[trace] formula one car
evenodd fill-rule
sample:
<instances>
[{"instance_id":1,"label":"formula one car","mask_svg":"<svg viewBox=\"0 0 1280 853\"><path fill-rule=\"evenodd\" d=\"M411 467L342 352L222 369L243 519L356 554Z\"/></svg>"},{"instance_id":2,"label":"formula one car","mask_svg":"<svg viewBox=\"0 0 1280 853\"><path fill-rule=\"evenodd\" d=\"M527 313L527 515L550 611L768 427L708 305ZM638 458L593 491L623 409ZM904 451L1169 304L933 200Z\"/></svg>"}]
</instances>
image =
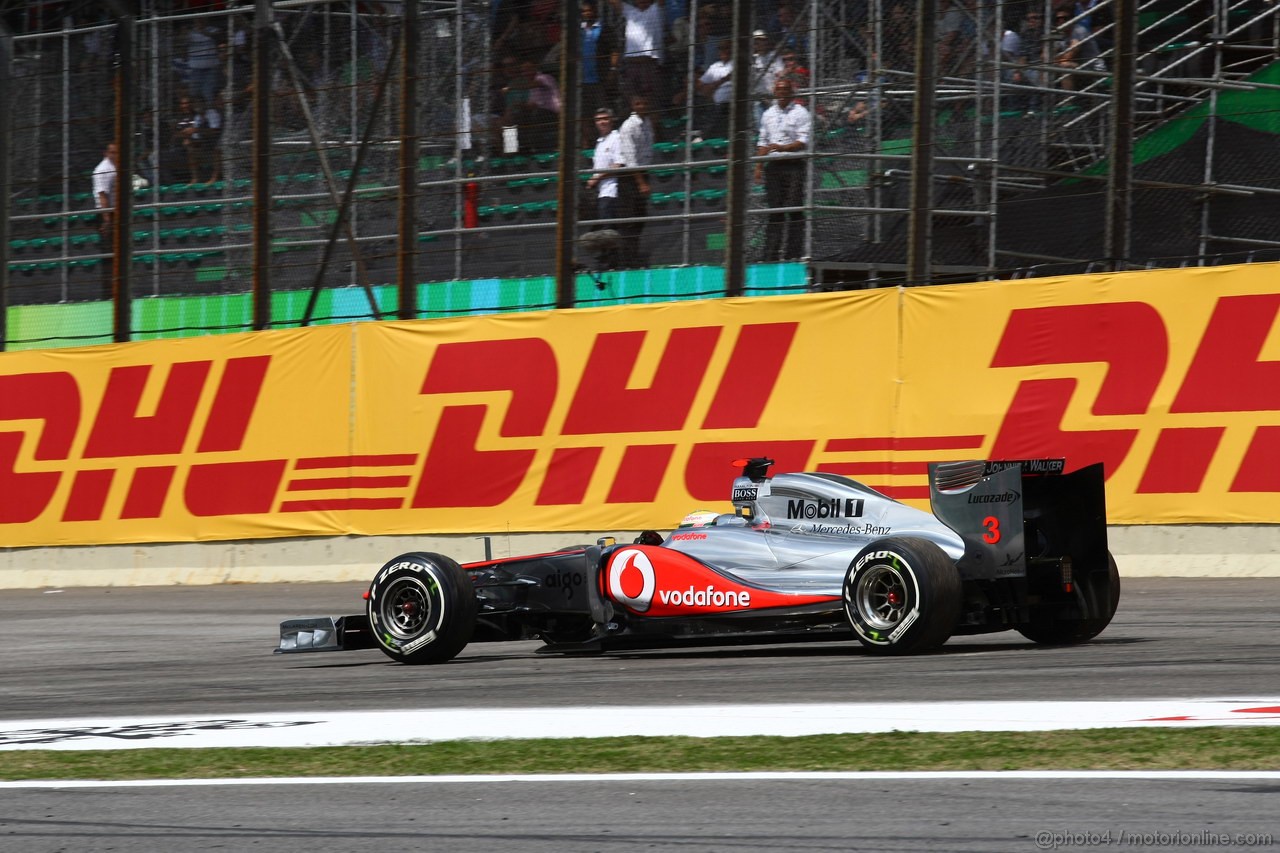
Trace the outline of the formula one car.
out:
<instances>
[{"instance_id":1,"label":"formula one car","mask_svg":"<svg viewBox=\"0 0 1280 853\"><path fill-rule=\"evenodd\" d=\"M772 459L738 460L743 472L732 482L733 513L695 512L667 537L648 530L631 545L608 540L549 553L460 564L438 553L409 553L393 558L374 575L362 614L283 621L278 653L378 648L398 662L420 664L448 662L470 642L541 638L549 651L594 652L695 643L752 643L852 636L871 654L905 654L933 650L953 635L1015 630L1037 643L1066 644L1090 640L1108 625L1119 603L1120 583L1116 564L1108 550L1101 464L1064 474L1063 459L946 462L929 465L932 515L896 501L852 479L828 473L767 474Z\"/></svg>"}]
</instances>

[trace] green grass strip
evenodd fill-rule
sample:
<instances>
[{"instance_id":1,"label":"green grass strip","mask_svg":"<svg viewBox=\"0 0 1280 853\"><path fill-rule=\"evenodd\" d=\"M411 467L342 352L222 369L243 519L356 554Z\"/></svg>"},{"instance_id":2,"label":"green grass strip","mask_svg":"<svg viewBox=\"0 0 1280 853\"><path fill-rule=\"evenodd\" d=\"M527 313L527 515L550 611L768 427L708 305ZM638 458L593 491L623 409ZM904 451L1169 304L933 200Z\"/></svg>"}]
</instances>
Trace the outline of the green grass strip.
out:
<instances>
[{"instance_id":1,"label":"green grass strip","mask_svg":"<svg viewBox=\"0 0 1280 853\"><path fill-rule=\"evenodd\" d=\"M348 746L323 748L149 749L78 751L8 751L0 765L0 780L207 778L297 776L734 771L1035 770L1280 770L1280 728L1205 727L1177 730L1147 728L1038 732L895 733L791 737L549 739L514 741L459 741L417 745Z\"/></svg>"}]
</instances>

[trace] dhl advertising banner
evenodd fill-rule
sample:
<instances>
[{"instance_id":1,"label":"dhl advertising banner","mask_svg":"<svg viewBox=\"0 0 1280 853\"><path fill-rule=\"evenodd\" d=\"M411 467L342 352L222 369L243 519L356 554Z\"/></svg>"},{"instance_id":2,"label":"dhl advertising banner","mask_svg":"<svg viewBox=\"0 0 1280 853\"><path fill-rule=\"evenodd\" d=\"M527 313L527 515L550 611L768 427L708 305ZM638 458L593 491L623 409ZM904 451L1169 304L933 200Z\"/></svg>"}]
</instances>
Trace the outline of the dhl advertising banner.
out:
<instances>
[{"instance_id":1,"label":"dhl advertising banner","mask_svg":"<svg viewBox=\"0 0 1280 853\"><path fill-rule=\"evenodd\" d=\"M324 513L292 511L293 483L314 460L350 455L351 333L347 327L315 328L0 355L0 546L254 538L340 532Z\"/></svg>"},{"instance_id":2,"label":"dhl advertising banner","mask_svg":"<svg viewBox=\"0 0 1280 853\"><path fill-rule=\"evenodd\" d=\"M902 389L897 425L903 440L931 441L949 454L992 457L1065 456L1069 468L1102 461L1107 477L1108 518L1114 523L1280 522L1280 278L1273 263L912 290L903 302Z\"/></svg>"},{"instance_id":3,"label":"dhl advertising banner","mask_svg":"<svg viewBox=\"0 0 1280 853\"><path fill-rule=\"evenodd\" d=\"M377 323L0 355L0 546L211 540L316 535L668 528L694 508L727 509L734 458L769 454L779 470L816 470L849 475L909 503L927 505L927 462L966 458L1066 457L1071 468L1101 460L1106 465L1109 519L1114 523L1280 522L1280 292L1271 266L1257 265L946 287L706 301L400 323Z\"/></svg>"}]
</instances>

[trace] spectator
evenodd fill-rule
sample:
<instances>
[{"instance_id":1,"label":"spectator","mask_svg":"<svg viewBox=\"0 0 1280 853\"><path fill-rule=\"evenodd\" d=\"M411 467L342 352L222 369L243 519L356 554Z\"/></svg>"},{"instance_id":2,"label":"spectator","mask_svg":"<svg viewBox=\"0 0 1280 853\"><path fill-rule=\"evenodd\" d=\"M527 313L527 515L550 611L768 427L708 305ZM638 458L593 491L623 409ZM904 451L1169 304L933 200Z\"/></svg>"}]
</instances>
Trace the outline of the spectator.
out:
<instances>
[{"instance_id":1,"label":"spectator","mask_svg":"<svg viewBox=\"0 0 1280 853\"><path fill-rule=\"evenodd\" d=\"M190 93L205 103L211 103L220 83L220 61L218 44L212 36L211 31L202 20L198 19L192 23L187 36L187 52L186 63L188 75L187 81Z\"/></svg>"},{"instance_id":2,"label":"spectator","mask_svg":"<svg viewBox=\"0 0 1280 853\"><path fill-rule=\"evenodd\" d=\"M203 185L211 186L221 179L221 156L220 147L223 123L223 118L221 109L222 99L221 95L215 95L214 101L210 105L199 112L192 150L195 155L195 163L192 170L192 183L200 183L201 171L208 176Z\"/></svg>"},{"instance_id":3,"label":"spectator","mask_svg":"<svg viewBox=\"0 0 1280 853\"><path fill-rule=\"evenodd\" d=\"M650 111L651 103L644 95L632 97L632 113L619 130L623 167L642 167L651 165L655 135ZM647 215L650 187L646 171L633 171L619 177L619 211L622 216L637 218ZM643 222L624 222L618 229L622 239L622 260L624 265L635 267L641 265L639 248Z\"/></svg>"},{"instance_id":4,"label":"spectator","mask_svg":"<svg viewBox=\"0 0 1280 853\"><path fill-rule=\"evenodd\" d=\"M230 52L230 72L233 79L229 82L232 111L234 111L248 104L252 94L252 36L244 21L237 18L234 23L234 29L229 43L223 52Z\"/></svg>"},{"instance_id":5,"label":"spectator","mask_svg":"<svg viewBox=\"0 0 1280 853\"><path fill-rule=\"evenodd\" d=\"M977 43L977 25L973 0L951 0L938 23L937 31L938 43L938 72L942 75L964 75L970 73L973 65L974 53Z\"/></svg>"},{"instance_id":6,"label":"spectator","mask_svg":"<svg viewBox=\"0 0 1280 853\"><path fill-rule=\"evenodd\" d=\"M884 68L900 71L915 71L915 38L916 26L911 5L905 0L896 0L887 7L885 21L882 26L883 36L883 49L882 64Z\"/></svg>"},{"instance_id":7,"label":"spectator","mask_svg":"<svg viewBox=\"0 0 1280 853\"><path fill-rule=\"evenodd\" d=\"M700 77L697 86L697 91L704 99L709 98L712 103L704 107L708 117L705 121L700 120L700 128L709 138L721 138L727 136L729 106L733 92L731 78L733 66L731 58L732 48L731 42L725 40L718 44L718 59L707 68Z\"/></svg>"},{"instance_id":8,"label":"spectator","mask_svg":"<svg viewBox=\"0 0 1280 853\"><path fill-rule=\"evenodd\" d=\"M780 0L768 28L774 42L781 51L791 51L802 55L808 53L807 27L799 22L795 8L788 0Z\"/></svg>"},{"instance_id":9,"label":"spectator","mask_svg":"<svg viewBox=\"0 0 1280 853\"><path fill-rule=\"evenodd\" d=\"M774 90L774 86L782 72L782 63L777 51L773 49L766 31L756 30L753 35L752 78L752 96L756 100L755 119L758 126L763 112L768 106Z\"/></svg>"},{"instance_id":10,"label":"spectator","mask_svg":"<svg viewBox=\"0 0 1280 853\"><path fill-rule=\"evenodd\" d=\"M729 39L731 34L731 22L728 5L711 2L703 2L699 4L693 36L693 41L701 48L701 55L695 58L696 68L703 69L717 60L719 45L722 41Z\"/></svg>"},{"instance_id":11,"label":"spectator","mask_svg":"<svg viewBox=\"0 0 1280 853\"><path fill-rule=\"evenodd\" d=\"M600 20L596 3L591 0L585 0L581 5L581 21L582 39L581 50L582 72L581 102L583 115L588 115L600 108L605 108L616 101L621 53L616 31L611 24ZM584 128L584 142L589 143L593 136L593 128Z\"/></svg>"},{"instance_id":12,"label":"spectator","mask_svg":"<svg viewBox=\"0 0 1280 853\"><path fill-rule=\"evenodd\" d=\"M1021 78L1020 82L1030 85L1040 85L1043 80L1043 72L1040 68L1044 63L1042 48L1045 42L1044 18L1041 10L1034 7L1028 10L1021 26L1018 31L1018 56L1014 61L1022 67L1015 70L1016 76Z\"/></svg>"},{"instance_id":13,"label":"spectator","mask_svg":"<svg viewBox=\"0 0 1280 853\"><path fill-rule=\"evenodd\" d=\"M655 4L654 0L635 0L629 3L622 0L609 0L624 20L624 52L622 66L622 86L624 96L629 99L639 95L645 96L650 103L662 100L662 91L660 70L664 57L664 13L661 0Z\"/></svg>"},{"instance_id":14,"label":"spectator","mask_svg":"<svg viewBox=\"0 0 1280 853\"><path fill-rule=\"evenodd\" d=\"M588 190L594 190L596 194L596 218L600 220L613 220L618 216L619 178L615 171L623 166L623 158L620 132L614 126L615 118L611 109L603 107L595 111L594 120L599 135L593 154L593 173L587 183ZM615 268L620 264L617 247L611 247L605 251L603 260L606 268ZM610 226L601 224L592 230L600 230Z\"/></svg>"},{"instance_id":15,"label":"spectator","mask_svg":"<svg viewBox=\"0 0 1280 853\"><path fill-rule=\"evenodd\" d=\"M166 182L195 182L196 176L194 169L195 153L192 147L200 117L191 97L183 96L179 98L178 109L169 138L165 156L162 161L162 180Z\"/></svg>"},{"instance_id":16,"label":"spectator","mask_svg":"<svg viewBox=\"0 0 1280 853\"><path fill-rule=\"evenodd\" d=\"M756 161L755 178L758 182L763 174L768 208L799 207L803 205L805 176L804 157L811 139L812 119L807 109L794 99L794 88L788 80L777 80L774 90L776 103L763 113L756 156L768 158L767 163ZM766 232L765 261L798 259L803 254L803 211L770 212Z\"/></svg>"},{"instance_id":17,"label":"spectator","mask_svg":"<svg viewBox=\"0 0 1280 853\"><path fill-rule=\"evenodd\" d=\"M779 78L791 82L795 90L808 89L811 77L809 69L800 64L799 58L794 51L786 50L781 55L782 68Z\"/></svg>"},{"instance_id":18,"label":"spectator","mask_svg":"<svg viewBox=\"0 0 1280 853\"><path fill-rule=\"evenodd\" d=\"M100 248L114 257L114 218L116 205L117 179L117 146L115 142L109 142L105 147L103 159L95 168L92 175L92 192L99 219ZM113 279L113 262L109 259L103 266L103 285L109 292Z\"/></svg>"},{"instance_id":19,"label":"spectator","mask_svg":"<svg viewBox=\"0 0 1280 853\"><path fill-rule=\"evenodd\" d=\"M561 109L561 97L558 85L551 76L541 72L533 61L526 59L519 64L519 72L503 90L505 108L503 122L505 126L518 128L520 150L527 153L554 151L558 133L558 115Z\"/></svg>"},{"instance_id":20,"label":"spectator","mask_svg":"<svg viewBox=\"0 0 1280 853\"><path fill-rule=\"evenodd\" d=\"M865 131L872 111L867 98L857 98L846 111L845 122L848 127L861 131Z\"/></svg>"},{"instance_id":21,"label":"spectator","mask_svg":"<svg viewBox=\"0 0 1280 853\"><path fill-rule=\"evenodd\" d=\"M1087 28L1074 19L1069 9L1064 7L1055 11L1054 18L1055 25L1052 47L1054 62L1059 68L1105 71L1105 67L1099 56L1099 46ZM1067 74L1062 77L1060 85L1063 89L1072 90L1089 84L1094 78L1084 75Z\"/></svg>"}]
</instances>

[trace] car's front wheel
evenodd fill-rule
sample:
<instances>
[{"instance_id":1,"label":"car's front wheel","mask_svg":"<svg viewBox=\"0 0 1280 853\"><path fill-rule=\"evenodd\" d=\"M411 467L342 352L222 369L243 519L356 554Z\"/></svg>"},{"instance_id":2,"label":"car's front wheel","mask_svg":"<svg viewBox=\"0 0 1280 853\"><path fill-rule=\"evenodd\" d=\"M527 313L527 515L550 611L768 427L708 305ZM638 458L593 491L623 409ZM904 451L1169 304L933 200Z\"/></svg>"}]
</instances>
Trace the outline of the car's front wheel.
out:
<instances>
[{"instance_id":1,"label":"car's front wheel","mask_svg":"<svg viewBox=\"0 0 1280 853\"><path fill-rule=\"evenodd\" d=\"M844 586L845 611L859 641L869 652L888 655L927 651L946 643L958 622L962 600L960 579L954 563L937 544L921 538L897 537L874 541L858 554L847 571Z\"/></svg>"},{"instance_id":2,"label":"car's front wheel","mask_svg":"<svg viewBox=\"0 0 1280 853\"><path fill-rule=\"evenodd\" d=\"M382 651L394 660L409 664L430 664L446 662L456 656L468 644L474 629L478 606L470 576L452 559L434 553L410 553L398 557L385 564L375 576L368 593L367 613L374 638Z\"/></svg>"}]
</instances>

